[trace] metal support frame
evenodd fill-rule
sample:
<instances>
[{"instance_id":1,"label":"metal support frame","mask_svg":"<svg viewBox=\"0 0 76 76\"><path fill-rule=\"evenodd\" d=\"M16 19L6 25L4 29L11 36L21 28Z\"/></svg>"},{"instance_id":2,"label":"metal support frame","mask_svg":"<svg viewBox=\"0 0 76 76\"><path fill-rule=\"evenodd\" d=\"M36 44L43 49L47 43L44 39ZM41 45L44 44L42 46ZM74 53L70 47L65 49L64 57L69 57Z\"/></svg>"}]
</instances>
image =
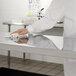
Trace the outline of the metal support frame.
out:
<instances>
[{"instance_id":1,"label":"metal support frame","mask_svg":"<svg viewBox=\"0 0 76 76\"><path fill-rule=\"evenodd\" d=\"M10 68L10 49L8 52L8 68ZM11 24L8 24L8 32L11 32ZM25 54L27 53L23 52L23 61L25 61ZM26 25L24 25L24 28L26 28Z\"/></svg>"},{"instance_id":2,"label":"metal support frame","mask_svg":"<svg viewBox=\"0 0 76 76\"><path fill-rule=\"evenodd\" d=\"M8 67L9 69L10 67L10 61L11 63L10 58L10 50L8 50L8 55L7 59L8 63L7 61ZM3 23L4 24L8 25L8 32L11 32L11 24ZM25 54L27 53L23 52L23 61L25 61ZM26 28L26 25L24 25L24 28Z\"/></svg>"},{"instance_id":3,"label":"metal support frame","mask_svg":"<svg viewBox=\"0 0 76 76\"><path fill-rule=\"evenodd\" d=\"M10 68L10 50L8 50L8 68Z\"/></svg>"}]
</instances>

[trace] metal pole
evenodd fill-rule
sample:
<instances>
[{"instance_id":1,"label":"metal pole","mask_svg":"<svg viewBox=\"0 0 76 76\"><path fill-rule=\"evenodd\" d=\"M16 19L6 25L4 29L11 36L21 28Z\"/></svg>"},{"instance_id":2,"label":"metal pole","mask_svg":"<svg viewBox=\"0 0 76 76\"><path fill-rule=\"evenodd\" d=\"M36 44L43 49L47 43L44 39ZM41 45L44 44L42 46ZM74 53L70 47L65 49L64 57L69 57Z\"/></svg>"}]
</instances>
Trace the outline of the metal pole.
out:
<instances>
[{"instance_id":1,"label":"metal pole","mask_svg":"<svg viewBox=\"0 0 76 76\"><path fill-rule=\"evenodd\" d=\"M10 68L10 50L8 50L8 60L7 58L8 64L8 68ZM8 24L8 32L11 32L11 24Z\"/></svg>"},{"instance_id":2,"label":"metal pole","mask_svg":"<svg viewBox=\"0 0 76 76\"><path fill-rule=\"evenodd\" d=\"M8 52L8 68L10 68L10 49Z\"/></svg>"},{"instance_id":3,"label":"metal pole","mask_svg":"<svg viewBox=\"0 0 76 76\"><path fill-rule=\"evenodd\" d=\"M24 28L26 28L26 25L24 25Z\"/></svg>"},{"instance_id":4,"label":"metal pole","mask_svg":"<svg viewBox=\"0 0 76 76\"><path fill-rule=\"evenodd\" d=\"M25 58L26 54L27 53L23 52L23 61L25 61ZM26 25L24 25L24 28L26 28Z\"/></svg>"},{"instance_id":5,"label":"metal pole","mask_svg":"<svg viewBox=\"0 0 76 76\"><path fill-rule=\"evenodd\" d=\"M25 54L27 53L23 52L23 61L25 61Z\"/></svg>"},{"instance_id":6,"label":"metal pole","mask_svg":"<svg viewBox=\"0 0 76 76\"><path fill-rule=\"evenodd\" d=\"M8 24L8 32L11 32L11 24Z\"/></svg>"}]
</instances>

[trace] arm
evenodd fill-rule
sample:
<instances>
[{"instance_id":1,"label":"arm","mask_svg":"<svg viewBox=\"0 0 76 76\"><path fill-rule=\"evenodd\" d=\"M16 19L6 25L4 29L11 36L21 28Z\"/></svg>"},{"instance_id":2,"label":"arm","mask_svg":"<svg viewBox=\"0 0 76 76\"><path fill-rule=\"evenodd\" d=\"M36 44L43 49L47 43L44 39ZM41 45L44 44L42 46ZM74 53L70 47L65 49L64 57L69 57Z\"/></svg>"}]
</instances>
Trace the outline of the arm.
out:
<instances>
[{"instance_id":1,"label":"arm","mask_svg":"<svg viewBox=\"0 0 76 76\"><path fill-rule=\"evenodd\" d=\"M60 20L64 15L64 0L53 0L50 6L46 12L45 17L40 20L35 22L33 25L27 26L27 29L29 33L35 33L40 32L53 28L59 19Z\"/></svg>"}]
</instances>

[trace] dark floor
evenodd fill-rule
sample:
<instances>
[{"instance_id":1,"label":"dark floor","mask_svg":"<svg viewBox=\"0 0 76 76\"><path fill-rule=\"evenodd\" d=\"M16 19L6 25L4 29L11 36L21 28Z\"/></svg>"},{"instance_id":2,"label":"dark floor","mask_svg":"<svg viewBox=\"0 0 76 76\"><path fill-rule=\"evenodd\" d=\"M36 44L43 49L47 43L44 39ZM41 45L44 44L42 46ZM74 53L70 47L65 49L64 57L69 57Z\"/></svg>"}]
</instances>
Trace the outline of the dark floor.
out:
<instances>
[{"instance_id":1,"label":"dark floor","mask_svg":"<svg viewBox=\"0 0 76 76\"><path fill-rule=\"evenodd\" d=\"M59 64L51 63L40 61L31 60L27 60L23 61L22 59L18 58L11 58L11 67L12 69L16 69L25 71L38 73L43 74L55 76L64 76L63 69L63 65ZM7 57L5 56L1 56L0 54L0 67L8 67L7 64Z\"/></svg>"}]
</instances>

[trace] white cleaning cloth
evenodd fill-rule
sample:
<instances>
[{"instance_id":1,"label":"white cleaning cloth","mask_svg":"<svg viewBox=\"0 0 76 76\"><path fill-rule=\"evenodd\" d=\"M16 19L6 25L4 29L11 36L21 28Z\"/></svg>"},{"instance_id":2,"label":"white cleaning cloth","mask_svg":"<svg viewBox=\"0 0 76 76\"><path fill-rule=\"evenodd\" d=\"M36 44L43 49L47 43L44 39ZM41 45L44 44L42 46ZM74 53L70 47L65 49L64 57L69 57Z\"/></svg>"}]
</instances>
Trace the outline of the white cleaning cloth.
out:
<instances>
[{"instance_id":1,"label":"white cleaning cloth","mask_svg":"<svg viewBox=\"0 0 76 76\"><path fill-rule=\"evenodd\" d=\"M21 38L28 38L28 34L20 35L16 33L11 35L10 34L6 34L5 36L6 38L10 38L12 40L19 40Z\"/></svg>"}]
</instances>

